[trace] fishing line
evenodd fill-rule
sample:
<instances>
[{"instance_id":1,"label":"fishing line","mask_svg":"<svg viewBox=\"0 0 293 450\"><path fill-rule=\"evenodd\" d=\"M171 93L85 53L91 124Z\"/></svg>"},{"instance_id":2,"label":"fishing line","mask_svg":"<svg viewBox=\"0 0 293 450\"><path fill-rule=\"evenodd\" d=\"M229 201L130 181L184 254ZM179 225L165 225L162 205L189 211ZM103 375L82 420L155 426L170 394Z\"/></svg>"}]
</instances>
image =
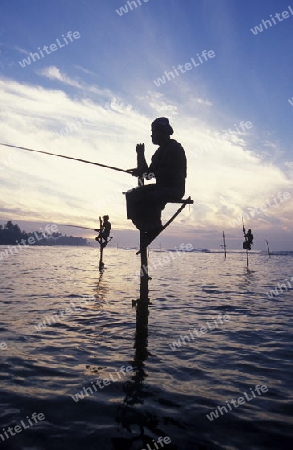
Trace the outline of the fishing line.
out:
<instances>
[{"instance_id":1,"label":"fishing line","mask_svg":"<svg viewBox=\"0 0 293 450\"><path fill-rule=\"evenodd\" d=\"M105 168L108 168L117 171L126 173L131 174L128 170L126 170L112 166L107 165L100 163L90 161L78 158L52 153L44 151L36 150L28 148L2 143L0 141L0 145L12 148L15 148L27 151L40 153L52 156L60 157L66 159L72 160L98 166Z\"/></svg>"},{"instance_id":2,"label":"fishing line","mask_svg":"<svg viewBox=\"0 0 293 450\"><path fill-rule=\"evenodd\" d=\"M60 224L60 226L74 227L77 228L91 230L95 230L92 228L81 226L73 225L69 224L63 225L65 224Z\"/></svg>"},{"instance_id":3,"label":"fishing line","mask_svg":"<svg viewBox=\"0 0 293 450\"><path fill-rule=\"evenodd\" d=\"M98 163L78 158L75 158L63 155L32 149L18 146L2 143L0 141L0 145L5 146L10 148L14 148L37 153L46 154L46 155L60 157L65 159L74 160L80 162L98 166L101 167L111 169L117 171L126 173L131 174L128 170L126 170L112 166L104 165L106 164ZM90 230L94 230L91 228L74 225L62 225L64 226L68 226L77 228L81 228Z\"/></svg>"}]
</instances>

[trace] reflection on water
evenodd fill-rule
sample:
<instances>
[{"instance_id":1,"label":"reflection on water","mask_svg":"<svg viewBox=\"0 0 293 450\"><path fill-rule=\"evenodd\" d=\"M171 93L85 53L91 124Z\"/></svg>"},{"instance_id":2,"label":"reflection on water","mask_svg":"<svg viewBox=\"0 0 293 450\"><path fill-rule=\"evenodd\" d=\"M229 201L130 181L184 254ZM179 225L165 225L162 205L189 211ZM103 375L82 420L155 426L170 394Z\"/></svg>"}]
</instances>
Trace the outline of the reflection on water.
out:
<instances>
[{"instance_id":1,"label":"reflection on water","mask_svg":"<svg viewBox=\"0 0 293 450\"><path fill-rule=\"evenodd\" d=\"M147 346L148 344L148 311L142 303L138 301L136 309L136 327L134 347L135 351L134 358L131 363L134 370L134 373L129 381L124 384L123 389L126 394L122 404L118 407L116 419L119 424L133 435L136 431L136 435L129 440L129 448L131 448L130 444L136 441L141 441L141 448L144 444L152 441L145 442L145 428L150 428L150 423L147 412L138 410L133 407L136 405L142 405L147 394L144 387L144 381L146 377L145 364L144 363L148 356ZM113 439L112 441L115 449L121 448L121 441Z\"/></svg>"},{"instance_id":2,"label":"reflection on water","mask_svg":"<svg viewBox=\"0 0 293 450\"><path fill-rule=\"evenodd\" d=\"M270 299L266 293L279 282L293 275L292 257L283 254L267 260L267 255L250 254L248 272L242 254L228 254L225 262L220 254L183 254L151 274L149 313L139 307L132 309L132 301L139 293L139 278L132 275L139 269L139 258L132 252L107 248L107 263L104 273L98 273L97 251L93 249L71 248L29 248L1 263L0 343L5 342L8 349L0 349L1 409L1 429L17 425L35 412L45 414L45 420L1 443L2 448L35 450L44 449L106 449L153 450L159 437L169 436L172 442L163 447L170 450L211 449L288 449L292 449L292 327L292 290ZM267 386L269 392L211 421L206 416L218 407L240 397L242 392L249 392L258 384ZM133 372L76 402L71 397L96 380L110 379L110 374L131 363ZM89 301L59 321L37 331L36 326L40 321L86 296ZM199 334L183 344L181 338L213 321L220 314L229 314L229 320L216 328ZM174 348L170 345L179 340L181 344Z\"/></svg>"}]
</instances>

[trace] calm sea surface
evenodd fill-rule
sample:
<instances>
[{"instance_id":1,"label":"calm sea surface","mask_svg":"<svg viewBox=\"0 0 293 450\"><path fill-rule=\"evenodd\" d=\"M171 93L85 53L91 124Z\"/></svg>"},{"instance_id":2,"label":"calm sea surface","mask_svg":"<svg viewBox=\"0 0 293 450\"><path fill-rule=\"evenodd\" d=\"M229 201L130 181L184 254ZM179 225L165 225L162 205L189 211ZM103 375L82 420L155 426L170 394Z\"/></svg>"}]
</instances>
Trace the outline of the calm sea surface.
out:
<instances>
[{"instance_id":1,"label":"calm sea surface","mask_svg":"<svg viewBox=\"0 0 293 450\"><path fill-rule=\"evenodd\" d=\"M191 450L220 449L234 450L293 449L292 351L293 347L292 316L293 254L281 255L250 254L249 267L247 271L245 253L231 253L225 262L222 253L173 253L173 260L164 252L150 252L150 301L147 336L136 334L136 310L131 304L139 295L139 278L133 274L139 269L139 259L134 250L106 249L104 257L106 268L103 274L98 274L98 249L67 247L31 247L0 262L1 297L0 308L0 401L0 449L49 450L102 449L140 450L174 449ZM266 292L276 288L278 283L284 283L283 292L270 298ZM177 340L176 349L171 345Z\"/></svg>"}]
</instances>

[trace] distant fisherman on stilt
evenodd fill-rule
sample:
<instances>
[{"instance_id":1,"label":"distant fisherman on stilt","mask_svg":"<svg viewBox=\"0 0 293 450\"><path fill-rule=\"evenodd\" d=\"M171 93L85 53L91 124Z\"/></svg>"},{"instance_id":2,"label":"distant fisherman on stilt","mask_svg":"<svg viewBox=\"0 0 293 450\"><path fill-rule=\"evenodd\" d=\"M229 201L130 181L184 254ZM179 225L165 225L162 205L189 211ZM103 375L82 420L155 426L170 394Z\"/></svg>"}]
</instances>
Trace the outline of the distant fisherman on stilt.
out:
<instances>
[{"instance_id":1,"label":"distant fisherman on stilt","mask_svg":"<svg viewBox=\"0 0 293 450\"><path fill-rule=\"evenodd\" d=\"M111 224L109 220L109 216L108 215L104 215L103 218L103 222L100 216L99 218L100 224L100 229L96 229L94 230L99 232L99 235L94 239L97 241L98 241L102 248L107 247L105 246L109 243L108 239L110 235L111 228Z\"/></svg>"},{"instance_id":2,"label":"distant fisherman on stilt","mask_svg":"<svg viewBox=\"0 0 293 450\"><path fill-rule=\"evenodd\" d=\"M251 229L248 229L248 231L246 234L245 229L243 226L243 229L245 240L243 243L243 249L247 250L251 250L251 245L253 245L253 235Z\"/></svg>"}]
</instances>

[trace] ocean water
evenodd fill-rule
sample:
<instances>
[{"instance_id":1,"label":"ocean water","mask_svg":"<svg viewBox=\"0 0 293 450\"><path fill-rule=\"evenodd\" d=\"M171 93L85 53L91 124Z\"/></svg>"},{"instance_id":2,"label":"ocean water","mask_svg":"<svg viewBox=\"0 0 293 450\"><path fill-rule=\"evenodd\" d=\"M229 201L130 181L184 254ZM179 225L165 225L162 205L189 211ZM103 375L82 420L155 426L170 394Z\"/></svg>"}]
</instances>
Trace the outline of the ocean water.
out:
<instances>
[{"instance_id":1,"label":"ocean water","mask_svg":"<svg viewBox=\"0 0 293 450\"><path fill-rule=\"evenodd\" d=\"M182 253L150 252L150 298L149 315L143 319L148 332L140 332L141 321L136 329L137 311L131 304L139 295L139 279L136 274L140 261L134 250L106 248L104 254L105 270L101 275L98 271L98 250L92 248L58 247L31 247L0 262L1 297L0 308L0 401L0 449L49 450L102 449L136 450L141 449L194 450L217 449L236 450L293 449L292 357L293 343L292 321L293 253L273 255L255 253L249 254L249 270L246 266L246 254L241 252L227 254L227 260L219 253ZM279 284L284 283L271 299L267 293Z\"/></svg>"}]
</instances>

